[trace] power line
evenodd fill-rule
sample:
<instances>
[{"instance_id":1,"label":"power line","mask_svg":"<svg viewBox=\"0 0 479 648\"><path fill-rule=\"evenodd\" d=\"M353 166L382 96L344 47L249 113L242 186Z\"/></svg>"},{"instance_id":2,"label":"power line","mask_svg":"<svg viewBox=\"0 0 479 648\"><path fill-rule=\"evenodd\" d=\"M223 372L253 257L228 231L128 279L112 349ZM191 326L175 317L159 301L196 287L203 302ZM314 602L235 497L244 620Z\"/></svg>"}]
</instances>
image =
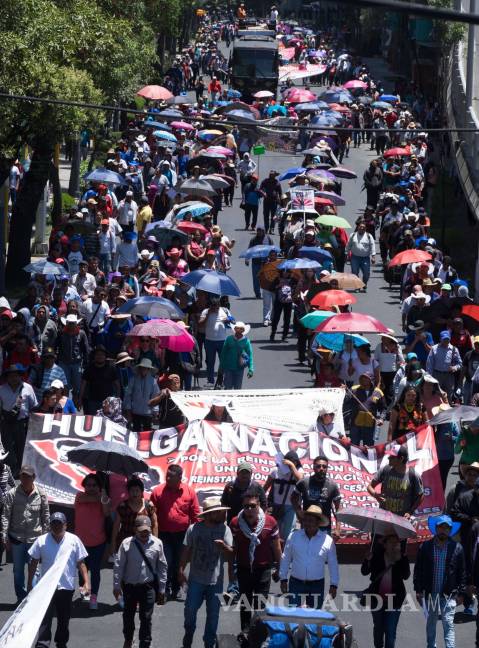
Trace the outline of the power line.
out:
<instances>
[{"instance_id":1,"label":"power line","mask_svg":"<svg viewBox=\"0 0 479 648\"><path fill-rule=\"evenodd\" d=\"M428 6L415 3L410 3L398 0L335 0L335 2L346 4L353 4L354 6L373 7L403 13L427 17L433 19L472 24L479 24L479 15L468 12L463 12L452 9Z\"/></svg>"}]
</instances>

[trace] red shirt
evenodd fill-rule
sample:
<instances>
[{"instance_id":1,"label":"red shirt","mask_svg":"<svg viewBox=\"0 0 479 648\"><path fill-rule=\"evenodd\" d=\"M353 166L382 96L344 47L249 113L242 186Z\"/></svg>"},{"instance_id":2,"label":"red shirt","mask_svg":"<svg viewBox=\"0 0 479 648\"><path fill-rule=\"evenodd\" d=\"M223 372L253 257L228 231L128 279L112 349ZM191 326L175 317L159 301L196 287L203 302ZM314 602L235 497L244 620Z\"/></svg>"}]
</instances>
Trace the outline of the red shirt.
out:
<instances>
[{"instance_id":1,"label":"red shirt","mask_svg":"<svg viewBox=\"0 0 479 648\"><path fill-rule=\"evenodd\" d=\"M274 517L266 514L265 524L259 537L260 543L256 548L254 557L253 568L264 568L271 567L274 562L274 557L272 548L273 540L279 537L279 531L277 523ZM230 526L234 539L236 550L236 560L238 565L244 568L250 568L249 550L250 540L240 529L237 516L230 521Z\"/></svg>"},{"instance_id":2,"label":"red shirt","mask_svg":"<svg viewBox=\"0 0 479 648\"><path fill-rule=\"evenodd\" d=\"M161 484L153 489L150 500L154 504L157 514L159 532L182 532L187 530L190 525L198 521L198 516L200 509L196 493L191 487L186 484L181 484L179 488L173 489L169 487L165 484Z\"/></svg>"}]
</instances>

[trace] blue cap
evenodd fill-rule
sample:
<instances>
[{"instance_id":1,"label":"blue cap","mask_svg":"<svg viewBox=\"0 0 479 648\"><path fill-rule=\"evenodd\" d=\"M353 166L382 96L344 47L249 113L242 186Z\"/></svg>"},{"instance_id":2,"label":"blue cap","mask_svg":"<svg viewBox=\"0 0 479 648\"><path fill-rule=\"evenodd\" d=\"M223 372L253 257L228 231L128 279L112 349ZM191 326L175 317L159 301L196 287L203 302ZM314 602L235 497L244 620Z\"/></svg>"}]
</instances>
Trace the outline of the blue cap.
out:
<instances>
[{"instance_id":1,"label":"blue cap","mask_svg":"<svg viewBox=\"0 0 479 648\"><path fill-rule=\"evenodd\" d=\"M428 517L428 525L429 529L433 535L435 535L437 526L442 524L446 524L451 527L450 536L456 535L459 531L461 526L461 522L453 522L450 516L443 514L444 515L432 516Z\"/></svg>"},{"instance_id":2,"label":"blue cap","mask_svg":"<svg viewBox=\"0 0 479 648\"><path fill-rule=\"evenodd\" d=\"M410 361L418 358L417 354L413 352L411 352L406 355L406 361Z\"/></svg>"},{"instance_id":3,"label":"blue cap","mask_svg":"<svg viewBox=\"0 0 479 648\"><path fill-rule=\"evenodd\" d=\"M442 341L446 339L451 339L451 333L447 330L445 330L440 333L440 340Z\"/></svg>"},{"instance_id":4,"label":"blue cap","mask_svg":"<svg viewBox=\"0 0 479 648\"><path fill-rule=\"evenodd\" d=\"M80 234L75 234L71 237L70 241L72 242L76 241L80 241L81 243L82 238Z\"/></svg>"},{"instance_id":5,"label":"blue cap","mask_svg":"<svg viewBox=\"0 0 479 648\"><path fill-rule=\"evenodd\" d=\"M54 522L59 522L66 525L67 521L66 516L61 512L55 512L50 517L50 525Z\"/></svg>"},{"instance_id":6,"label":"blue cap","mask_svg":"<svg viewBox=\"0 0 479 648\"><path fill-rule=\"evenodd\" d=\"M123 239L129 241L135 240L137 238L137 234L134 232L130 232L126 231L128 232L123 232Z\"/></svg>"},{"instance_id":7,"label":"blue cap","mask_svg":"<svg viewBox=\"0 0 479 648\"><path fill-rule=\"evenodd\" d=\"M463 286L468 287L468 282L465 280L461 279L457 279L451 283L454 286Z\"/></svg>"},{"instance_id":8,"label":"blue cap","mask_svg":"<svg viewBox=\"0 0 479 648\"><path fill-rule=\"evenodd\" d=\"M423 242L427 242L429 238L422 236L415 239L415 244L417 247Z\"/></svg>"}]
</instances>

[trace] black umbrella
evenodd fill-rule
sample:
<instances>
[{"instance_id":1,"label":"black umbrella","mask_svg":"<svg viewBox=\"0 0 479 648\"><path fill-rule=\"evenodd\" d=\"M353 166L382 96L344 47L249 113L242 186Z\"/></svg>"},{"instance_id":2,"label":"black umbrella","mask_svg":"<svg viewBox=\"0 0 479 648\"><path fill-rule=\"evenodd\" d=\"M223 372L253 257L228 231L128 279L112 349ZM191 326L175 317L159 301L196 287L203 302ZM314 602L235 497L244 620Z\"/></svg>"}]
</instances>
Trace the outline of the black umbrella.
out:
<instances>
[{"instance_id":1,"label":"black umbrella","mask_svg":"<svg viewBox=\"0 0 479 648\"><path fill-rule=\"evenodd\" d=\"M457 407L453 407L440 411L427 422L433 425L438 425L453 422L459 423L462 419L463 422L471 422L479 417L479 408L473 406L461 405Z\"/></svg>"},{"instance_id":2,"label":"black umbrella","mask_svg":"<svg viewBox=\"0 0 479 648\"><path fill-rule=\"evenodd\" d=\"M128 445L116 442L100 441L94 441L83 444L67 453L68 460L74 463L80 464L92 470L110 472L129 476L133 473L147 473L149 469L147 464L144 462L139 453L129 447Z\"/></svg>"}]
</instances>

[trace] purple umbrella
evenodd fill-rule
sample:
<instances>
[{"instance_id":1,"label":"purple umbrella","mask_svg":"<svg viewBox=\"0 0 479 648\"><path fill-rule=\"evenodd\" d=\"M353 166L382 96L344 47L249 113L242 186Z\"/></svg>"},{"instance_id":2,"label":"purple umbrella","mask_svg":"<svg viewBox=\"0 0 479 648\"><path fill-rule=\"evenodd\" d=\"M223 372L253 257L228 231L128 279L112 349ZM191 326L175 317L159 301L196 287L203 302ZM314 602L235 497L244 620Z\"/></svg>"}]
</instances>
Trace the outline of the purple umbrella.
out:
<instances>
[{"instance_id":1,"label":"purple umbrella","mask_svg":"<svg viewBox=\"0 0 479 648\"><path fill-rule=\"evenodd\" d=\"M344 167L338 166L336 167L330 167L329 173L337 178L350 179L357 179L357 174L353 171Z\"/></svg>"},{"instance_id":2,"label":"purple umbrella","mask_svg":"<svg viewBox=\"0 0 479 648\"><path fill-rule=\"evenodd\" d=\"M342 206L346 205L346 201L340 196L334 192L324 191L319 191L318 194L320 197L327 198L331 200L335 206Z\"/></svg>"},{"instance_id":3,"label":"purple umbrella","mask_svg":"<svg viewBox=\"0 0 479 648\"><path fill-rule=\"evenodd\" d=\"M311 175L320 178L322 177L328 180L335 181L336 177L331 173L330 172L323 169L310 169L307 171L307 175Z\"/></svg>"}]
</instances>

